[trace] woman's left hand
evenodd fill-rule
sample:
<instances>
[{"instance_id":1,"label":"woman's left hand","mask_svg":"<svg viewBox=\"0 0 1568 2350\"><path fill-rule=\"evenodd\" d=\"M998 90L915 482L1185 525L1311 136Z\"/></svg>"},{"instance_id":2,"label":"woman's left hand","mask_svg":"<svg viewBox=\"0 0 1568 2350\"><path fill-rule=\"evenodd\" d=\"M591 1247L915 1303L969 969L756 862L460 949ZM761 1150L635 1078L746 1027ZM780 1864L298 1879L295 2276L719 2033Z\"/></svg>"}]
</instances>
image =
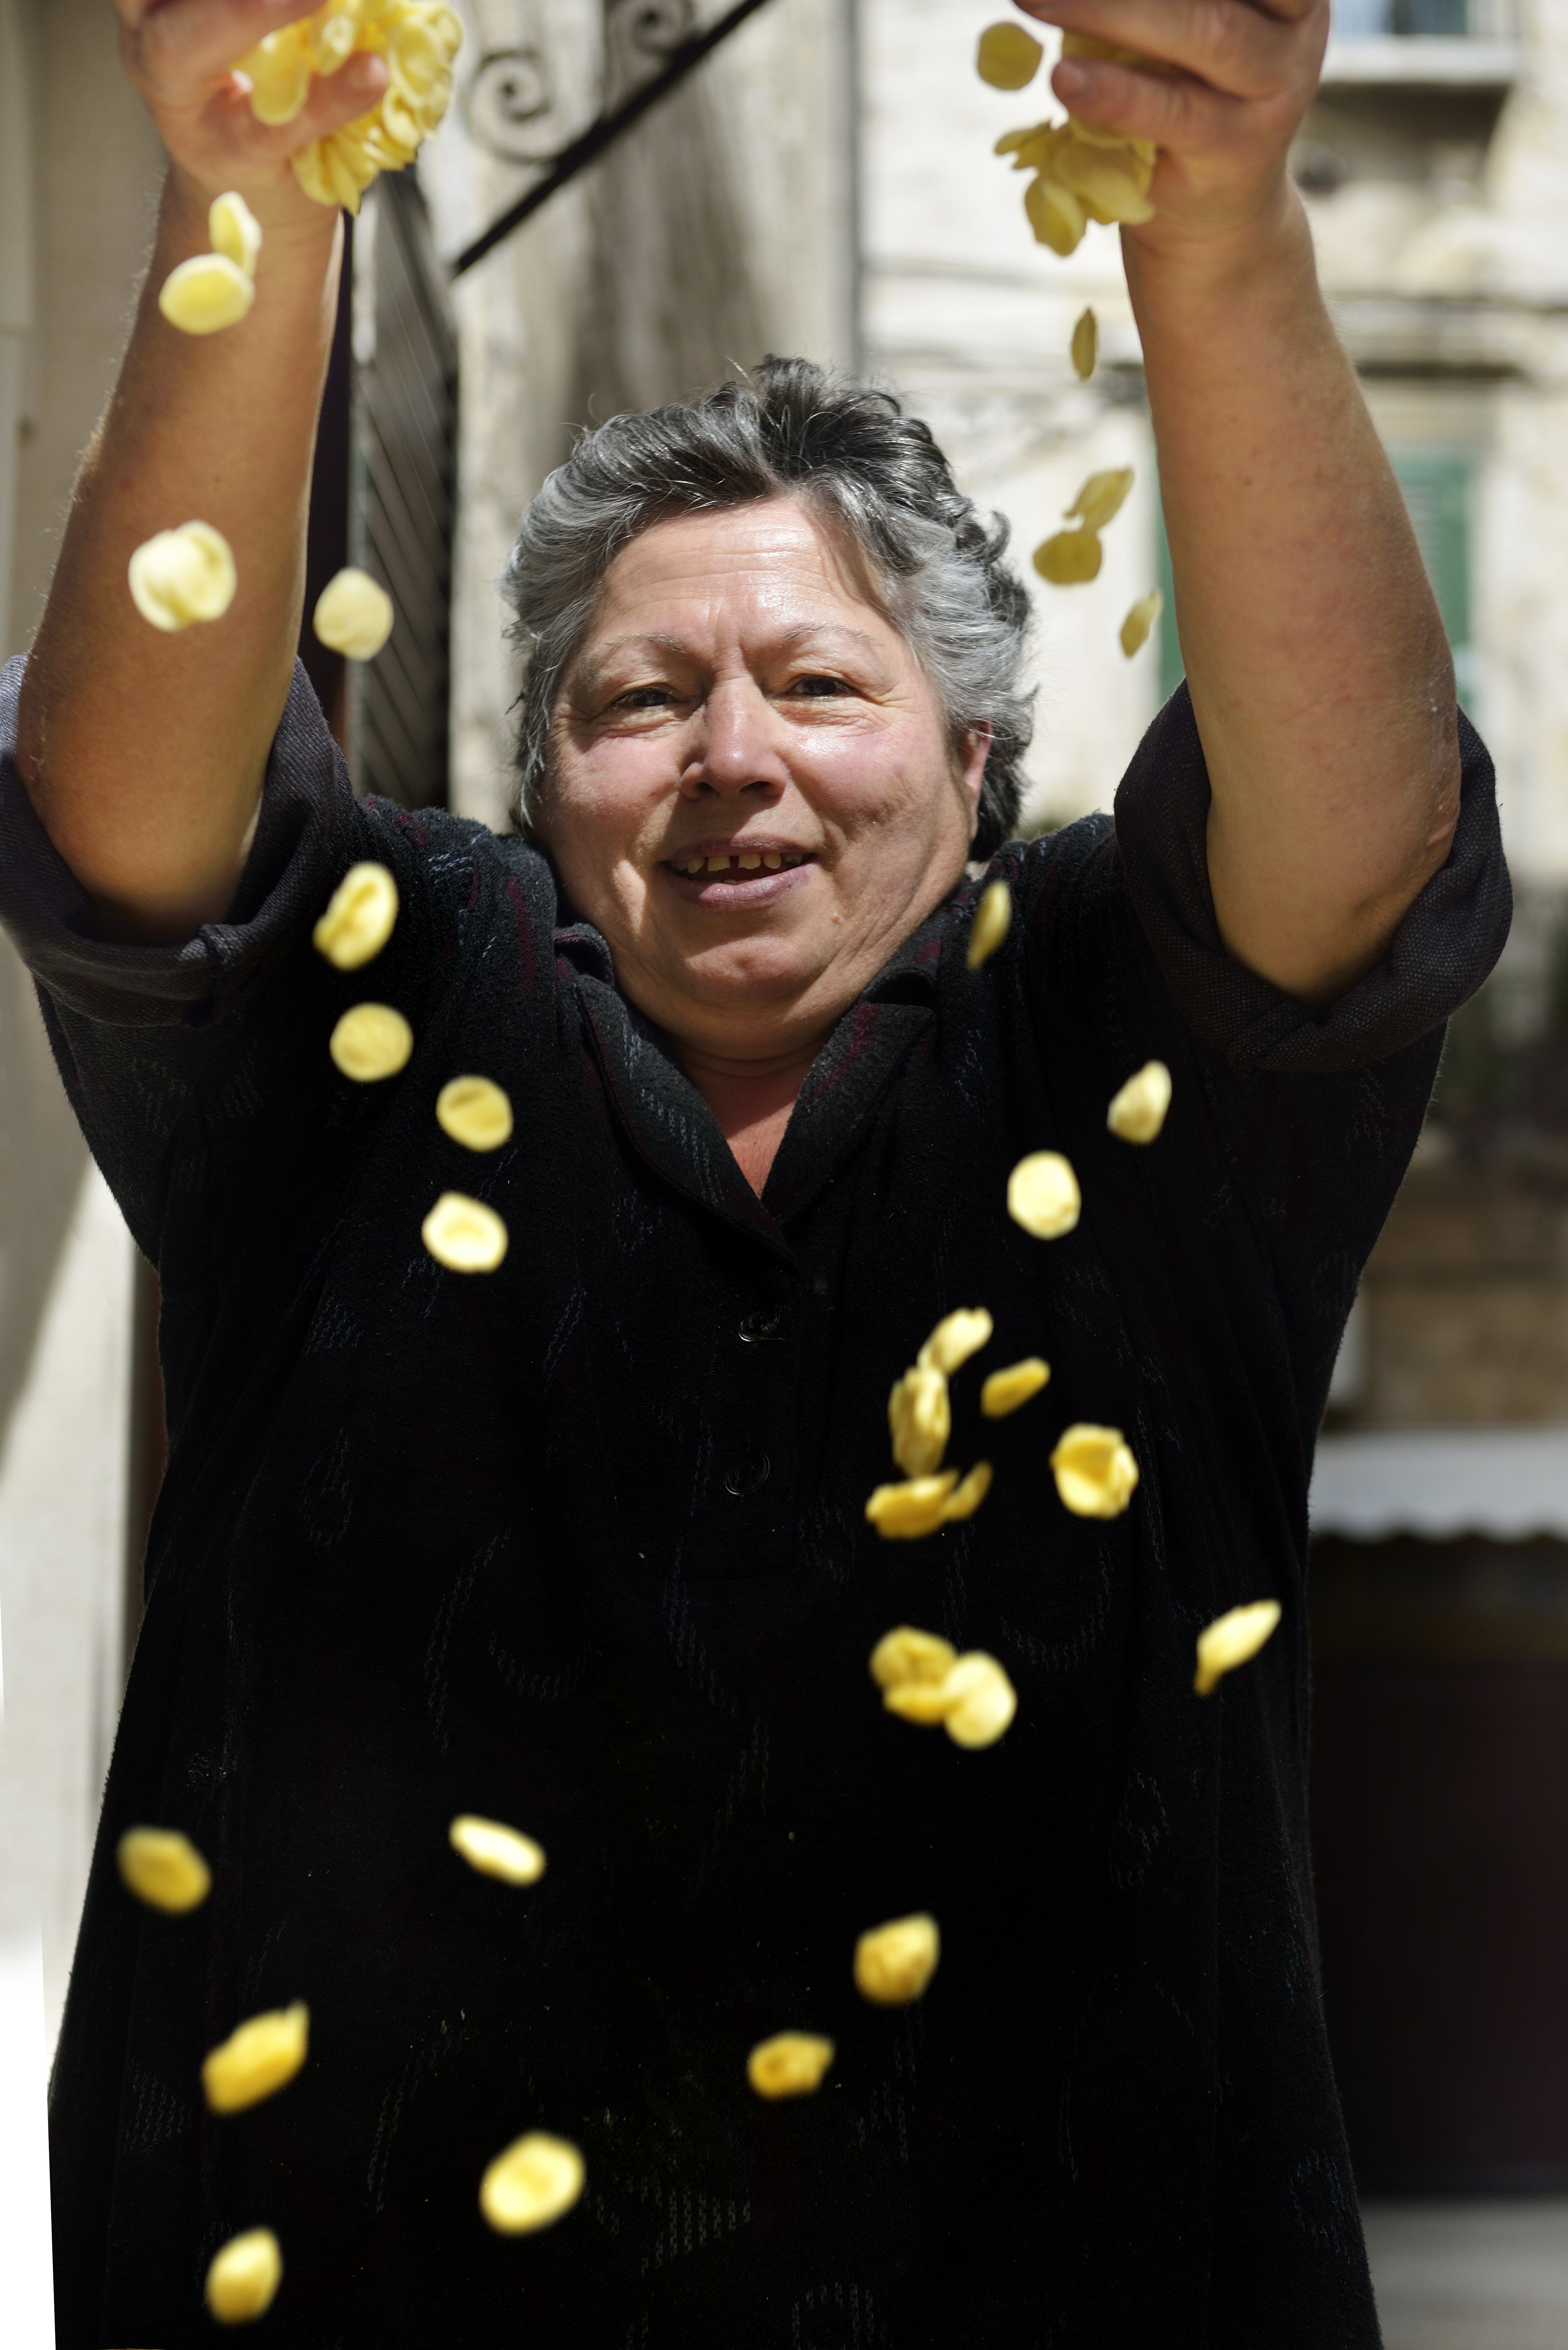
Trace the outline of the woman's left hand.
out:
<instances>
[{"instance_id":1,"label":"woman's left hand","mask_svg":"<svg viewBox=\"0 0 1568 2350\"><path fill-rule=\"evenodd\" d=\"M1273 233L1285 187L1287 153L1316 87L1329 29L1329 0L1023 0L1024 14L1054 26L1139 54L1163 72L1093 57L1064 57L1052 76L1055 94L1075 116L1097 127L1154 141L1162 151L1151 195L1155 220L1123 234L1146 252L1160 252Z\"/></svg>"}]
</instances>

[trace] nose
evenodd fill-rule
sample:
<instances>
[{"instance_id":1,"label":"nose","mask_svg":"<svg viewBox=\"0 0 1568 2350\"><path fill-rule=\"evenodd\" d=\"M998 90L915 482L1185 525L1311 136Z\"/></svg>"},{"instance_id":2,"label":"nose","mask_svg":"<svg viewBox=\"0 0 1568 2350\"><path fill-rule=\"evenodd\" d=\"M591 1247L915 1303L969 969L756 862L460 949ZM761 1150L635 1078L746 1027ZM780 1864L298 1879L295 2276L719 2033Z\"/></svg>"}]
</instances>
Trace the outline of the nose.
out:
<instances>
[{"instance_id":1,"label":"nose","mask_svg":"<svg viewBox=\"0 0 1568 2350\"><path fill-rule=\"evenodd\" d=\"M706 789L729 799L750 790L769 797L782 791L790 781L780 746L778 719L760 687L750 678L727 679L713 685L703 702L699 727L682 778L683 790L697 797Z\"/></svg>"}]
</instances>

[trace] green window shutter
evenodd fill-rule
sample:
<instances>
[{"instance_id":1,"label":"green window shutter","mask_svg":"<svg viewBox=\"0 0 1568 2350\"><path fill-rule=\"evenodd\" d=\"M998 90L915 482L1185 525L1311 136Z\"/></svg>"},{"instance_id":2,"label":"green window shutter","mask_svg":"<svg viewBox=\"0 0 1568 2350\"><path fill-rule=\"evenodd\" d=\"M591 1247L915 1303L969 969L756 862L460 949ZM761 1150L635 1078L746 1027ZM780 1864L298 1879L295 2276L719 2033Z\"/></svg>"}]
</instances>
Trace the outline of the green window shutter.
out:
<instances>
[{"instance_id":1,"label":"green window shutter","mask_svg":"<svg viewBox=\"0 0 1568 2350\"><path fill-rule=\"evenodd\" d=\"M1389 452L1454 656L1461 699L1468 689L1471 650L1470 521L1473 467L1470 459L1461 455L1394 450Z\"/></svg>"}]
</instances>

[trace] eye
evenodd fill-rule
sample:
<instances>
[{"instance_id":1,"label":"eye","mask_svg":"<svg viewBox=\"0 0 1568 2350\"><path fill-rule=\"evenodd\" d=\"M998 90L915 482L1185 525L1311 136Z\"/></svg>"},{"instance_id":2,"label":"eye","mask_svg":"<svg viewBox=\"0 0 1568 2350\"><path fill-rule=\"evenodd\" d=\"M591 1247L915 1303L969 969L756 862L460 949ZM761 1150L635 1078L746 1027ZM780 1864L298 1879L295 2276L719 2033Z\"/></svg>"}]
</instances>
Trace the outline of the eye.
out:
<instances>
[{"instance_id":1,"label":"eye","mask_svg":"<svg viewBox=\"0 0 1568 2350\"><path fill-rule=\"evenodd\" d=\"M801 698L821 699L852 694L855 691L844 679L826 673L813 673L794 681L788 690L790 695Z\"/></svg>"},{"instance_id":2,"label":"eye","mask_svg":"<svg viewBox=\"0 0 1568 2350\"><path fill-rule=\"evenodd\" d=\"M630 689L613 699L607 706L610 711L631 711L655 709L669 706L678 698L670 688L663 685L650 684Z\"/></svg>"}]
</instances>

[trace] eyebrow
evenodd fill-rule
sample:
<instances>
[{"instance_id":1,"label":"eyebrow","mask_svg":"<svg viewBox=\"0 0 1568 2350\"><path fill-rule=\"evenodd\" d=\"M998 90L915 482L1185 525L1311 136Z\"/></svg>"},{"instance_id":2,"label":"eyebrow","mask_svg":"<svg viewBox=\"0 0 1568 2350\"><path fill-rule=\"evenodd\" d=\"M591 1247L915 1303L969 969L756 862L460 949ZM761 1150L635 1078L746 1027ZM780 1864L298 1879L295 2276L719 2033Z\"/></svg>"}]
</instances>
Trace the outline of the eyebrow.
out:
<instances>
[{"instance_id":1,"label":"eyebrow","mask_svg":"<svg viewBox=\"0 0 1568 2350\"><path fill-rule=\"evenodd\" d=\"M612 639L584 654L578 677L591 687L598 682L606 667L616 653L632 649L659 652L676 660L691 660L690 643L675 635L656 631L638 631ZM865 631L832 623L806 624L788 628L771 642L780 650L794 650L809 642L850 644L874 655L881 650L873 637Z\"/></svg>"}]
</instances>

